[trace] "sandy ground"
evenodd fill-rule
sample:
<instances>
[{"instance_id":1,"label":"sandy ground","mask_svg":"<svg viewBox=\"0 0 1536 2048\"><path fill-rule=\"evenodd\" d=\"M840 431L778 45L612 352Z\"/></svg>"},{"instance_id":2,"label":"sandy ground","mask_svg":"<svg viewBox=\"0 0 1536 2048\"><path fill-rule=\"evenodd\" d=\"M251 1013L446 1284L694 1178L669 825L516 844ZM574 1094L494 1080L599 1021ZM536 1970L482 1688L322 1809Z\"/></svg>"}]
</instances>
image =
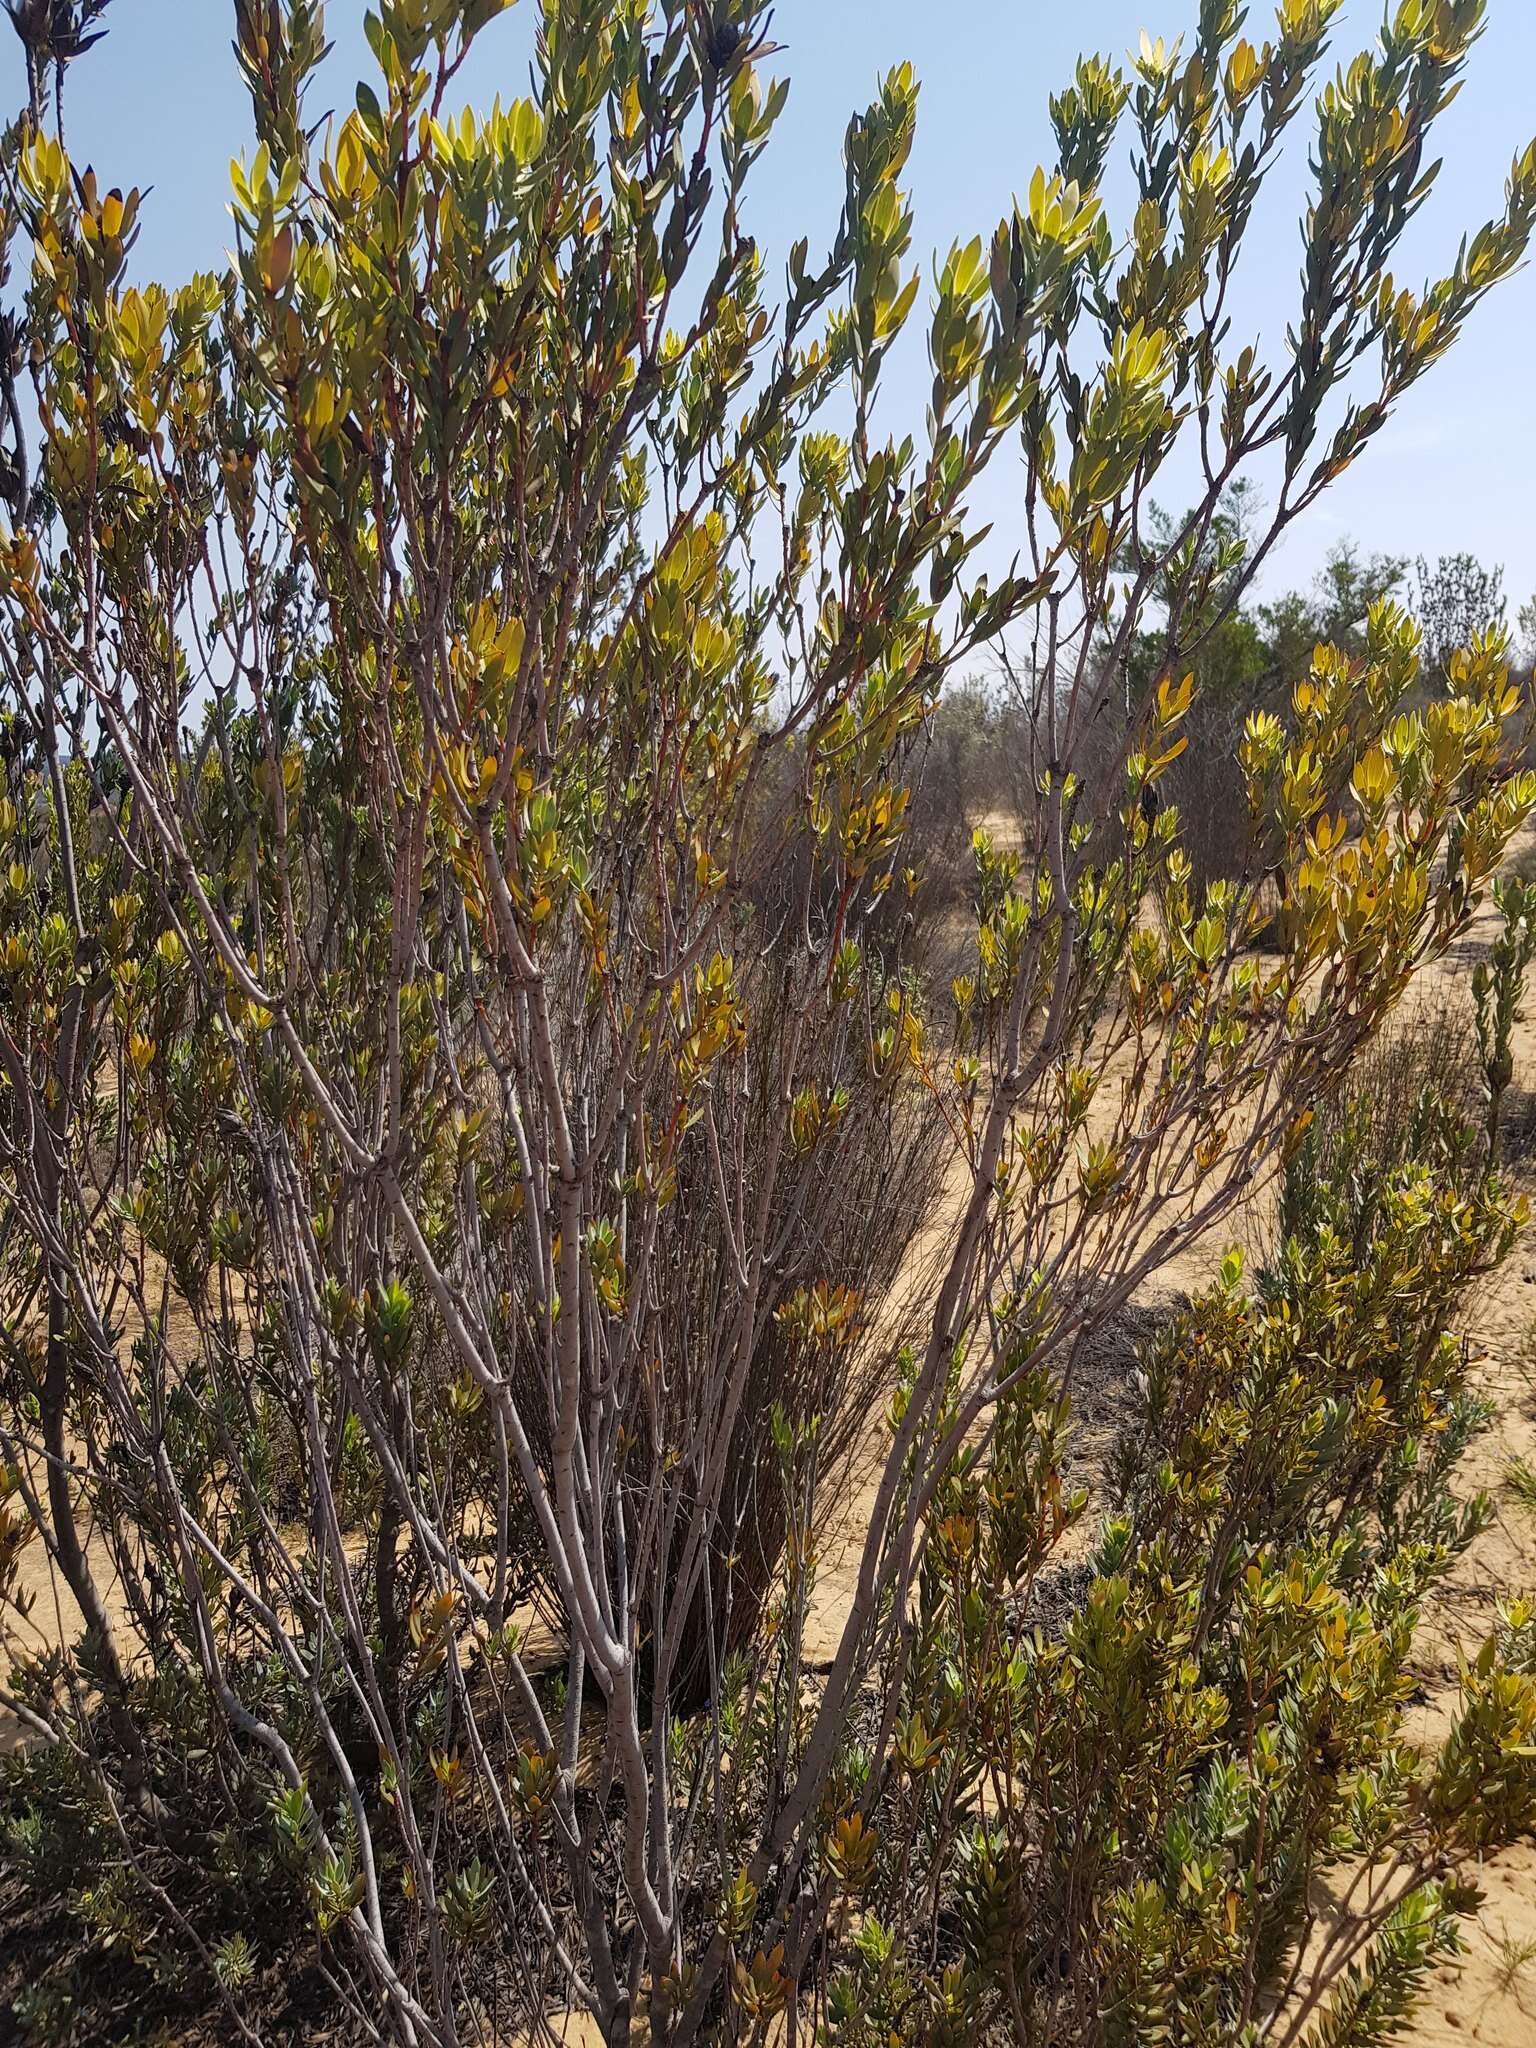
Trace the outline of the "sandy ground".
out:
<instances>
[{"instance_id":1,"label":"sandy ground","mask_svg":"<svg viewBox=\"0 0 1536 2048\"><path fill-rule=\"evenodd\" d=\"M1465 1468L1467 1489L1486 1488L1495 1507L1489 1525L1458 1566L1419 1633L1416 1661L1424 1696L1416 1724L1427 1742L1443 1729L1456 1704L1456 1651L1476 1650L1501 1599L1536 1587L1536 1518L1511 1492L1508 1473L1516 1457L1536 1465L1536 1231L1536 1225L1472 1304L1465 1334L1475 1349L1477 1382L1497 1408L1495 1424L1474 1449ZM1491 1860L1479 1876L1485 1901L1467 1931L1467 1954L1439 1972L1406 2040L1423 2048L1473 2041L1499 2048L1536 2048L1536 1844L1523 1844ZM822 1538L815 1603L806 1632L811 1661L832 1653L851 1597L868 1512L876 1438L869 1457L858 1460ZM1214 1238L1166 1265L1139 1304L1148 1311L1204 1282L1226 1244L1262 1235L1269 1221L1262 1196L1244 1217L1228 1218ZM35 1644L74 1637L80 1620L38 1542L22 1554L22 1585L37 1594L31 1633ZM1490 907L1451 957L1420 976L1419 997L1467 1004L1471 964L1490 942L1495 921ZM1089 1476L1116 1434L1111 1409L1086 1419L1074 1461ZM1515 1084L1536 1090L1536 1003L1517 1028ZM113 1618L124 1610L100 1530L81 1529ZM912 1273L924 1272L955 1211L947 1200L912 1255ZM572 2015L565 2037L574 2044L597 2040L584 2023ZM0 1750L15 1745L16 1723L0 1712Z\"/></svg>"}]
</instances>

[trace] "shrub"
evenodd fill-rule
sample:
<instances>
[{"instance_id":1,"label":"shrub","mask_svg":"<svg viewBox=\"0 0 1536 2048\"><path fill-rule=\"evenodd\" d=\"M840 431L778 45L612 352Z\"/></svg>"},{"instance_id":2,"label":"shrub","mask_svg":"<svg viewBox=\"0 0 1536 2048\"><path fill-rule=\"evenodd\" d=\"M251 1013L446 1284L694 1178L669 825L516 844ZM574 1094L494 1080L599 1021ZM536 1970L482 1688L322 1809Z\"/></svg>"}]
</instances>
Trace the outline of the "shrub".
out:
<instances>
[{"instance_id":1,"label":"shrub","mask_svg":"<svg viewBox=\"0 0 1536 2048\"><path fill-rule=\"evenodd\" d=\"M1375 1227L1378 1203L1393 1174L1432 1155L1442 1175L1466 1181L1479 1175L1489 1162L1486 1148L1477 1144L1471 1120L1484 1090L1472 1016L1450 993L1411 997L1381 1036L1354 1061L1335 1092L1319 1101L1302 1137L1286 1158L1281 1177L1277 1219L1279 1240L1308 1237L1320 1226L1320 1207L1345 1194L1354 1231L1368 1235Z\"/></svg>"},{"instance_id":2,"label":"shrub","mask_svg":"<svg viewBox=\"0 0 1536 2048\"><path fill-rule=\"evenodd\" d=\"M1338 1180L1318 1184L1307 1227L1249 1287L1240 1254L1146 1346L1110 1503L1085 1570L1061 1561L1088 1503L1063 1488L1068 1419L1060 1383L1027 1369L1002 1397L989 1459L961 1452L939 1486L914 1614L907 1682L884 1750L853 1745L847 1778L825 1813L824 1881L834 1934L814 1966L818 2009L830 2041L1206 2042L1383 2040L1456 1936L1480 1855L1536 1819L1536 1770L1515 1758L1536 1727L1536 1626L1527 1605L1513 1605L1461 1682L1461 1711L1439 1751L1420 1757L1408 1736L1412 1636L1425 1597L1487 1518L1488 1500L1454 1498L1456 1464L1490 1412L1468 1384L1466 1347L1449 1329L1467 1290L1509 1253L1521 1214L1491 1178L1463 1173L1477 1133L1446 1111L1427 1121L1425 1158L1387 1167L1363 1144L1337 1154Z\"/></svg>"},{"instance_id":3,"label":"shrub","mask_svg":"<svg viewBox=\"0 0 1536 2048\"><path fill-rule=\"evenodd\" d=\"M1319 102L1295 352L1278 375L1227 345L1223 308L1257 198L1323 59L1334 0L1289 0L1260 52L1230 0L1207 0L1189 48L1147 42L1127 77L1089 59L1052 106L1057 158L995 231L946 255L925 320L934 378L924 435L877 438L882 365L918 302L906 190L917 86L902 68L847 130L842 217L824 258L796 243L778 303L742 206L784 98L756 0L545 0L529 96L480 118L448 116L449 85L496 0L382 0L355 114L323 133L303 103L324 42L318 5L238 5L236 48L260 147L234 170L235 267L168 292L124 281L143 200L70 165L43 90L84 40L72 11L25 9L30 103L6 144L4 246L31 254L0 406L15 437L19 364L34 370L40 449L7 448L0 647L8 728L0 1024L6 1591L31 1530L83 1625L9 1684L46 1753L16 1774L57 1771L140 1884L72 1887L97 1947L123 1923L240 2012L238 1935L306 1929L333 1996L378 2035L441 2044L577 2002L611 2040L740 2038L806 1995L882 1865L880 1800L901 1755L923 1758L935 1655L998 1729L1000 1667L971 1660L968 1592L941 1638L927 1620L969 1555L974 1487L997 1484L1012 1582L1071 1519L1050 1484L1056 1392L1075 1351L1163 1260L1227 1214L1467 919L1536 792L1505 735L1519 702L1496 636L1453 663L1449 695L1413 711L1417 632L1390 602L1373 607L1358 655L1318 648L1291 723L1250 719L1235 764L1266 868L1284 881L1275 955L1254 957L1258 884L1196 886L1164 785L1193 702L1176 591L1167 663L1084 810L1090 703L1131 646L1168 551L1145 547L1151 485L1187 425L1206 448L1208 489L1169 545L1182 550L1265 450L1284 472L1272 539L1351 460L1527 248L1536 207L1536 148L1516 161L1503 210L1421 295L1388 274L1481 8L1405 6ZM1057 1932L1026 1959L1088 2028L1133 2021L1157 1951L1220 1941L1223 1914L1156 1901L1113 1843L1158 1840L1216 1732L1215 1658L1334 1667L1387 1712L1395 1593L1332 1586L1349 1562L1315 1547L1252 1619L1224 1578L1202 1610L1135 1561L1196 1540L1191 1526L1107 1536L1100 1594L1025 1683L1064 1687L1040 1813L1102 1854L1116 1914L1094 1958L1057 1848L1036 1864ZM1022 853L978 841L972 955L938 1014L894 938L865 943L865 909L906 888L907 763L946 681L1028 620L1041 687L1038 812ZM902 1375L833 1654L806 1668L821 1461ZM1018 1842L972 1832L951 1895L917 1887L918 1945L1001 1960ZM1490 1663L1445 1789L1457 1834L1507 1826L1517 1774L1493 1768L1523 1695ZM879 1301L938 1162L959 1184L933 1281L904 1320ZM1025 456L1018 561L984 573L974 487L1005 444ZM1117 235L1099 192L1121 129L1132 130L1136 213ZM908 1928L866 1924L858 1954L894 1997ZM973 2013L963 1976L932 1991L935 2028ZM1317 1735L1316 1689L1299 1694L1276 1742ZM1190 1837L1203 1872L1225 1791Z\"/></svg>"}]
</instances>

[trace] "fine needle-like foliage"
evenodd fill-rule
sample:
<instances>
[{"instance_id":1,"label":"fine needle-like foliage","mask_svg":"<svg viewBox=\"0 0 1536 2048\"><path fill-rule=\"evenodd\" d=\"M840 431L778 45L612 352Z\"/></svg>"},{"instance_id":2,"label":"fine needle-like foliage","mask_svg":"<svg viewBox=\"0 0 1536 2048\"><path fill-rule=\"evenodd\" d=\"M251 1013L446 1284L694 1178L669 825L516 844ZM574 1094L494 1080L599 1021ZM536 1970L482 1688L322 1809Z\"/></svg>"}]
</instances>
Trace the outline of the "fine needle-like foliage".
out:
<instances>
[{"instance_id":1,"label":"fine needle-like foliage","mask_svg":"<svg viewBox=\"0 0 1536 2048\"><path fill-rule=\"evenodd\" d=\"M1038 1433L1106 1319L1283 1156L1422 964L1460 933L1532 801L1502 637L1480 637L1420 703L1416 630L1390 602L1372 610L1361 659L1319 646L1285 716L1254 716L1231 763L1252 817L1245 873L1197 891L1161 781L1182 748L1192 646L1525 254L1536 213L1536 147L1516 159L1502 209L1420 290L1393 274L1399 240L1434 182L1434 131L1481 23L1482 0L1395 0L1374 48L1324 73L1332 0L1283 0L1257 37L1239 0L1203 0L1188 37L1080 67L1050 108L1056 148L1004 221L922 271L905 186L918 86L899 68L848 127L832 246L767 253L745 229L745 195L788 92L758 0L542 0L527 96L460 113L454 80L500 0L380 0L367 25L376 68L343 116L305 99L326 48L319 0L236 0L235 47L256 134L233 168L234 269L169 288L128 282L144 195L69 157L62 82L99 8L13 6L31 90L3 151L5 505L0 535L0 1413L12 1699L35 1745L18 1770L18 1853L41 1888L58 1869L98 1953L170 1956L241 2015L252 1978L299 1926L332 1997L387 2040L448 2045L577 2005L615 2042L761 2039L853 1939L887 1988L916 1973L881 2038L1137 2039L1162 2024L1275 2037L1303 1847L1346 1821L1312 1779L1270 1780L1320 1739L1378 1772L1406 1617L1447 1533L1409 1448L1419 1400L1457 1402L1436 1293L1376 1423L1356 1366L1297 1353L1285 1300L1207 1304L1209 1469L1128 1486L1085 1606L1055 1649L1021 1630L1000 1664L972 1662L973 1492L994 1460L1000 1598L1071 1519ZM903 858L907 761L947 675L1005 635L1033 693L1038 799L1020 849L981 843L969 968L938 992L902 956L910 921L869 912L923 886ZM1519 1685L1495 1653L1469 1677L1469 1729L1431 1789L1433 1883L1517 1817ZM1310 163L1299 298L1273 362L1230 327L1230 293L1265 179L1303 131ZM992 1685L985 1813L947 1765L942 1828L888 1866L883 1801L938 1740L932 1686ZM817 1527L846 1453L878 1460L849 1595L811 1663ZM1157 603L1167 663L1107 776L1094 714ZM1240 1443L1275 1385L1290 1407L1273 1455L1363 1431L1307 1477L1255 1478ZM1321 1950L1309 2001L1355 1968L1369 2013L1318 2040L1377 2039L1395 1993L1349 1940ZM1265 458L1273 511L1240 552L1203 544L1231 485ZM1454 1898L1416 1885L1381 1923L1374 1958L1433 1946ZM918 327L933 371L922 422L876 404L891 348ZM1154 478L1180 442L1197 453L1200 499L1174 531L1149 517ZM976 1928L1024 1883L1037 1957L1003 1966ZM1011 532L987 538L970 505L999 457L1022 478ZM1395 1193L1379 1271L1418 1255L1429 1189ZM1459 1275L1495 1226L1484 1203L1423 1252ZM65 1622L48 1642L21 1566L43 1551ZM1308 1250L1295 1314L1355 1283ZM1339 1780L1358 1852L1380 1849L1359 1774ZM1111 223L1100 189L1120 149L1136 201ZM878 1875L900 1903L859 1929L854 1905ZM1074 1633L1126 1643L1118 1664L1071 1651ZM1241 1864L1216 1907L1204 1871Z\"/></svg>"}]
</instances>

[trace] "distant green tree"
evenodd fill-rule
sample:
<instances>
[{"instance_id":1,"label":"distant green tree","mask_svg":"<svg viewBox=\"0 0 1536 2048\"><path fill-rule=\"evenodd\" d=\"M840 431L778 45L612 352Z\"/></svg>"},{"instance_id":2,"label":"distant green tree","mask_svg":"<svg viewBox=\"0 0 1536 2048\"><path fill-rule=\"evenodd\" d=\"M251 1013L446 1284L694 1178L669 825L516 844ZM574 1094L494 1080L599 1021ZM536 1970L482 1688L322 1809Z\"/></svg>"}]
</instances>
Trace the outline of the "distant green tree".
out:
<instances>
[{"instance_id":1,"label":"distant green tree","mask_svg":"<svg viewBox=\"0 0 1536 2048\"><path fill-rule=\"evenodd\" d=\"M1378 600L1400 595L1409 569L1405 558L1383 553L1363 554L1353 540L1345 539L1332 548L1307 592L1290 592L1258 609L1262 635L1270 657L1272 674L1291 677L1305 669L1314 646L1325 640L1358 659L1364 656L1368 615Z\"/></svg>"},{"instance_id":2,"label":"distant green tree","mask_svg":"<svg viewBox=\"0 0 1536 2048\"><path fill-rule=\"evenodd\" d=\"M1416 593L1413 607L1422 632L1425 675L1440 683L1445 682L1450 658L1457 649L1470 645L1474 638L1506 622L1502 565L1487 569L1470 553L1464 551L1440 556L1432 566L1422 555L1416 562Z\"/></svg>"},{"instance_id":3,"label":"distant green tree","mask_svg":"<svg viewBox=\"0 0 1536 2048\"><path fill-rule=\"evenodd\" d=\"M1258 704L1305 672L1315 646L1324 641L1358 659L1364 654L1366 621L1373 603L1402 591L1409 570L1406 558L1362 551L1351 538L1334 545L1308 588L1288 590L1269 602L1239 603L1251 579L1255 554L1267 552L1257 491L1244 479L1226 491L1216 514L1202 530L1189 513L1174 518L1159 506L1150 510L1147 528L1166 566L1157 580L1156 603L1162 617L1137 636L1127 664L1128 701L1134 705L1177 661L1194 672L1201 697L1214 702Z\"/></svg>"},{"instance_id":4,"label":"distant green tree","mask_svg":"<svg viewBox=\"0 0 1536 2048\"><path fill-rule=\"evenodd\" d=\"M1190 748L1170 775L1168 794L1187 820L1188 849L1201 880L1240 874L1253 864L1251 822L1245 802L1221 766L1237 746L1246 718L1259 712L1289 722L1293 686L1309 671L1316 647L1328 644L1354 664L1366 659L1368 621L1373 605L1402 593L1409 565L1403 557L1365 552L1347 538L1333 547L1308 587L1286 591L1268 602L1247 599L1252 577L1272 545L1273 526L1253 485L1241 479L1222 494L1212 517L1172 517L1160 507L1149 508L1141 550L1166 564L1154 580L1150 623L1134 638L1119 675L1106 677L1106 709L1117 703L1116 728L1140 712L1163 680L1193 674L1195 689L1189 724ZM1127 573L1137 568L1129 547L1121 559Z\"/></svg>"}]
</instances>

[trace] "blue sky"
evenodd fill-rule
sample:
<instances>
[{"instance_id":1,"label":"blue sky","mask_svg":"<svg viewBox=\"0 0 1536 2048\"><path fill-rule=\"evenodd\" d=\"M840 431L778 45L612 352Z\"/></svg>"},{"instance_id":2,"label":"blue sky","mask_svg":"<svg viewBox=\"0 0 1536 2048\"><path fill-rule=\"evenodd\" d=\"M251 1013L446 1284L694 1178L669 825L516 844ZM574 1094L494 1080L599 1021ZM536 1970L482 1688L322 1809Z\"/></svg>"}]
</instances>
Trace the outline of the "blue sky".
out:
<instances>
[{"instance_id":1,"label":"blue sky","mask_svg":"<svg viewBox=\"0 0 1536 2048\"><path fill-rule=\"evenodd\" d=\"M777 274L796 234L825 238L836 220L842 126L888 64L910 57L923 83L919 138L912 168L920 251L991 229L1051 147L1045 106L1085 47L1122 58L1144 29L1171 37L1191 27L1193 0L779 0L775 30L792 83L789 106L756 178L751 220ZM1268 581L1303 583L1339 537L1409 556L1466 548L1504 566L1512 610L1536 591L1536 524L1531 515L1536 436L1531 339L1536 330L1536 270L1525 270L1490 299L1455 352L1422 382L1369 452L1289 537ZM230 239L227 161L248 142L250 112L231 57L232 0L113 0L108 40L73 71L66 113L72 157L95 165L104 183L153 185L135 267L167 281L221 264ZM1536 129L1536 4L1531 0L1490 0L1488 27L1439 133L1445 167L1433 198L1414 225L1404 277L1414 282L1453 255L1458 235L1499 208L1510 159ZM1278 358L1297 285L1303 160L1298 152L1282 169L1249 261L1237 326ZM462 96L478 102L526 91L531 2L525 0L485 34ZM363 0L329 0L327 28L336 46L310 108L351 105L353 81L372 69L362 34ZM892 366L891 412L919 425L926 381L920 346ZM1381 0L1348 0L1333 46L1341 59L1369 40L1381 18ZM1004 540L1013 498L1006 470L989 481L986 508ZM20 99L19 45L0 27L5 103ZM1253 0L1246 32L1262 42L1271 8Z\"/></svg>"}]
</instances>

